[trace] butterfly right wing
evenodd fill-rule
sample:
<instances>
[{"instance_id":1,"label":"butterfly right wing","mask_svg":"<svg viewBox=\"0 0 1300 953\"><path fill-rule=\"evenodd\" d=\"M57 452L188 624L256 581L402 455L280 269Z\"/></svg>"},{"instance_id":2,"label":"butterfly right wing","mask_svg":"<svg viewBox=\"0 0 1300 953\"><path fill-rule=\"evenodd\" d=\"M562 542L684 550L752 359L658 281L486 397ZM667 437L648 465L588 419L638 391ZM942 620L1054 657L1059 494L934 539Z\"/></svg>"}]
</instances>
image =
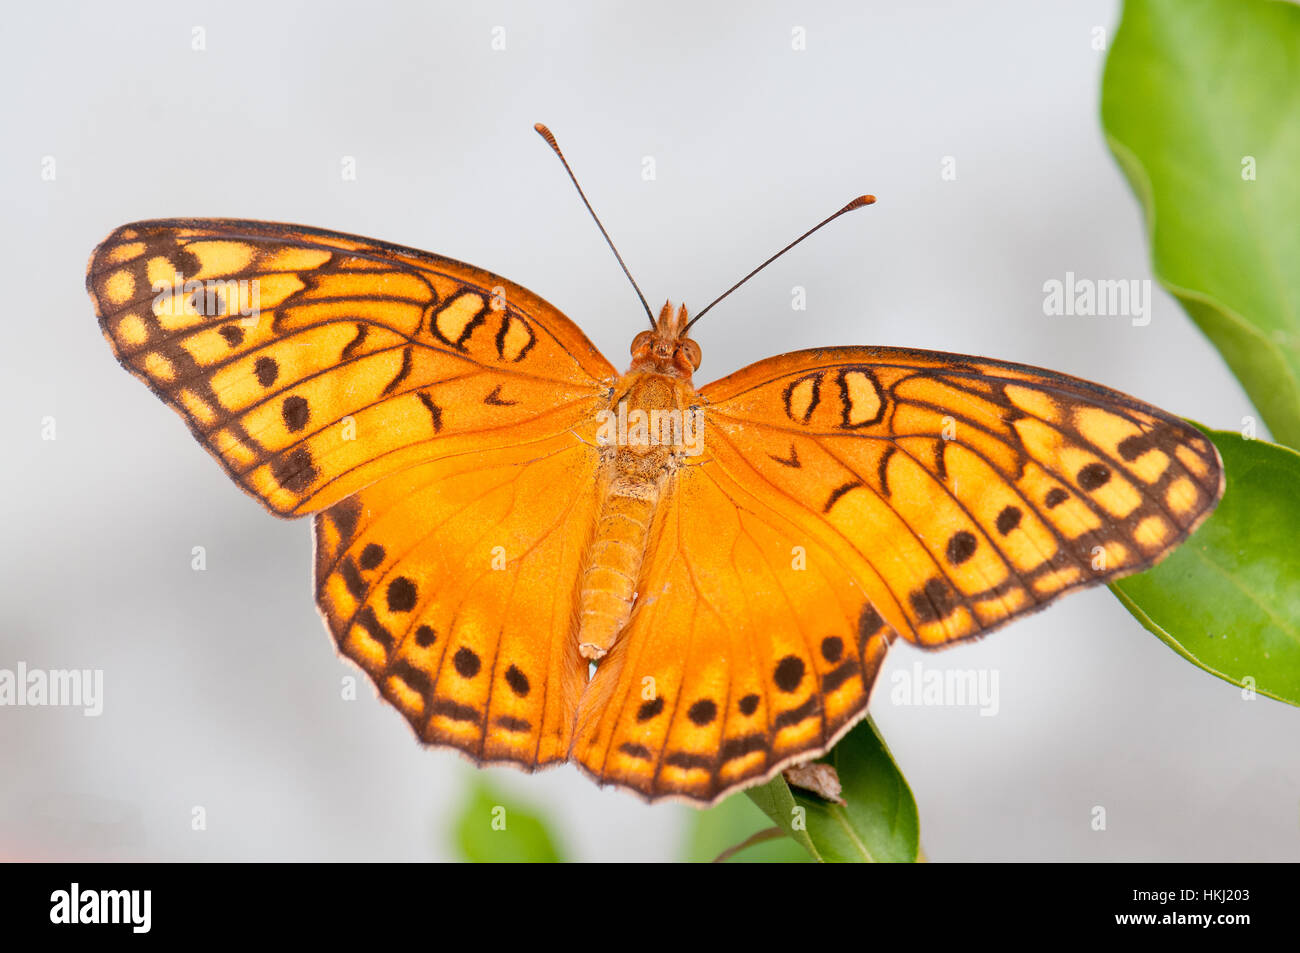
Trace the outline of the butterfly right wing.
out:
<instances>
[{"instance_id":1,"label":"butterfly right wing","mask_svg":"<svg viewBox=\"0 0 1300 953\"><path fill-rule=\"evenodd\" d=\"M181 219L133 223L116 230L93 253L86 280L100 323L120 362L184 418L194 434L239 485L277 515L289 517L320 511L389 474L436 456L477 451L560 433L595 414L617 375L572 321L532 292L477 268L423 252L348 235L290 225L217 219Z\"/></svg>"},{"instance_id":2,"label":"butterfly right wing","mask_svg":"<svg viewBox=\"0 0 1300 953\"><path fill-rule=\"evenodd\" d=\"M615 371L574 324L539 297L499 277L448 259L371 240L296 226L232 220L167 220L124 225L94 251L86 279L103 330L122 364L176 410L237 483L280 517L315 513L317 602L340 650L360 665L427 743L455 747L477 761L509 761L528 768L564 759L587 670L571 637L573 589L594 515L594 416L608 398Z\"/></svg>"},{"instance_id":3,"label":"butterfly right wing","mask_svg":"<svg viewBox=\"0 0 1300 953\"><path fill-rule=\"evenodd\" d=\"M506 761L528 770L567 758L578 699L587 681L587 661L581 658L571 628L581 561L594 524L596 499L592 492L598 461L592 434L566 433L519 445L425 462L384 479L315 516L317 603L339 649L369 673L383 697L402 712L424 743L456 748L478 763Z\"/></svg>"}]
</instances>

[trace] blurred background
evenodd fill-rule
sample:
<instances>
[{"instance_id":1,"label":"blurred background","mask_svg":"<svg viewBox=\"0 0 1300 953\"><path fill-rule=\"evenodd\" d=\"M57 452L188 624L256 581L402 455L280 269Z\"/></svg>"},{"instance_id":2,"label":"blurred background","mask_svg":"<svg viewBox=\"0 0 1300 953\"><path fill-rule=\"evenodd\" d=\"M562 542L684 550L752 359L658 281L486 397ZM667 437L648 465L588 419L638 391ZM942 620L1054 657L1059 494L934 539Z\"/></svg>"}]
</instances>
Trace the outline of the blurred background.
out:
<instances>
[{"instance_id":1,"label":"blurred background","mask_svg":"<svg viewBox=\"0 0 1300 953\"><path fill-rule=\"evenodd\" d=\"M4 302L0 381L4 545L0 547L0 668L102 669L104 710L0 707L0 855L7 859L457 859L456 820L471 800L475 770L452 752L422 750L401 718L333 648L311 599L309 523L276 521L230 483L172 412L115 364L82 287L89 251L116 225L150 217L229 216L305 223L424 248L485 267L528 287L566 311L620 368L644 319L634 295L532 123L548 122L652 305L670 296L697 309L779 247L860 192L875 192L879 204L836 223L752 281L700 324L701 384L770 354L819 345L868 343L942 349L1027 362L1102 382L1208 425L1235 430L1252 410L1225 366L1172 299L1157 289L1148 326L1117 317L1045 317L1043 283L1070 273L1094 279L1150 278L1141 211L1106 148L1098 121L1099 80L1119 6L1112 2L607 4L158 2L24 5L8 10L0 60L5 146L0 152ZM930 656L903 644L892 650L870 710L916 794L926 852L932 860L1297 860L1300 816L1293 712L1197 670L1145 631L1105 589L1076 595L977 644ZM566 857L585 860L668 860L683 857L694 812L680 805L649 806L562 768L531 777L496 768L490 784L547 818ZM921 660L927 667L996 670L1000 710L891 704L890 678ZM205 547L206 570L191 568L195 546ZM1106 808L1106 830L1093 830L1094 807Z\"/></svg>"}]
</instances>

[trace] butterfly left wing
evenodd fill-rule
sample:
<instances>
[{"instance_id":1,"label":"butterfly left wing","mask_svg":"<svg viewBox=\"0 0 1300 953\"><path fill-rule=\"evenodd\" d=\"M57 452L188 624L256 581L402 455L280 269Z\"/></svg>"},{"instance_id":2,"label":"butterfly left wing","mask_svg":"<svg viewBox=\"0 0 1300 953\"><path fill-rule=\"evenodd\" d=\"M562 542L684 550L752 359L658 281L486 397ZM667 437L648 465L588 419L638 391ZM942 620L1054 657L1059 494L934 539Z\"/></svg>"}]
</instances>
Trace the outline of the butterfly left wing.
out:
<instances>
[{"instance_id":1,"label":"butterfly left wing","mask_svg":"<svg viewBox=\"0 0 1300 953\"><path fill-rule=\"evenodd\" d=\"M849 347L805 351L765 360L703 388L711 460L805 530L850 554L857 578L880 613L903 637L927 647L980 636L1020 615L1041 608L1065 593L1150 568L1207 519L1223 492L1223 472L1216 448L1194 426L1157 408L1090 382L1028 366L950 354L902 349Z\"/></svg>"},{"instance_id":2,"label":"butterfly left wing","mask_svg":"<svg viewBox=\"0 0 1300 953\"><path fill-rule=\"evenodd\" d=\"M633 789L648 798L675 797L707 803L825 750L865 713L875 676L894 633L930 649L979 636L1070 591L1144 569L1162 558L1208 516L1223 491L1218 451L1194 427L1149 405L1088 382L1024 366L938 353L882 348L840 348L796 353L761 362L700 390L705 417L704 452L680 468L656 521L632 619L599 667L580 705L572 757L597 780Z\"/></svg>"},{"instance_id":3,"label":"butterfly left wing","mask_svg":"<svg viewBox=\"0 0 1300 953\"><path fill-rule=\"evenodd\" d=\"M511 447L428 461L389 476L315 516L317 603L339 650L368 672L382 696L401 711L423 743L458 749L476 762L509 762L528 770L567 758L576 706L587 679L587 666L572 635L575 589L595 516L596 498L591 492L598 464L591 424L583 430Z\"/></svg>"},{"instance_id":4,"label":"butterfly left wing","mask_svg":"<svg viewBox=\"0 0 1300 953\"><path fill-rule=\"evenodd\" d=\"M93 253L85 280L102 327L120 362L182 416L235 482L279 516L293 517L322 510L387 475L430 459L544 439L587 420L597 411L615 377L614 369L570 320L540 297L491 273L429 253L353 236L298 226L220 219L142 221L117 229Z\"/></svg>"}]
</instances>

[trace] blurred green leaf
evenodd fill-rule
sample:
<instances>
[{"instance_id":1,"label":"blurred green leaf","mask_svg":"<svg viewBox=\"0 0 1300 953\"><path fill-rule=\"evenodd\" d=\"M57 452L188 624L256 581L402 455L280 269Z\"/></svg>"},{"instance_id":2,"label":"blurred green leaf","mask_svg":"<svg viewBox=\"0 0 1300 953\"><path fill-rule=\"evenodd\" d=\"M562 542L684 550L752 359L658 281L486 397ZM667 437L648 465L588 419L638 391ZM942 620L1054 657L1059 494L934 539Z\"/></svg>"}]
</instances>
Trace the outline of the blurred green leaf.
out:
<instances>
[{"instance_id":1,"label":"blurred green leaf","mask_svg":"<svg viewBox=\"0 0 1300 953\"><path fill-rule=\"evenodd\" d=\"M1234 433L1206 430L1223 458L1227 480L1224 497L1211 517L1180 547L1155 568L1113 583L1111 589L1142 624L1195 665L1241 686L1247 676L1253 678L1256 692L1300 705L1300 548L1295 537L1300 525L1300 453L1260 440L1247 440Z\"/></svg>"},{"instance_id":2,"label":"blurred green leaf","mask_svg":"<svg viewBox=\"0 0 1300 953\"><path fill-rule=\"evenodd\" d=\"M827 755L817 760L833 765L843 787L844 805L836 805L809 793L790 788L780 774L766 785L745 792L769 817L806 848L813 858L825 862L913 862L919 858L919 819L912 793L870 717L865 719L847 734ZM805 831L795 825L800 814L795 808L801 808Z\"/></svg>"},{"instance_id":3,"label":"blurred green leaf","mask_svg":"<svg viewBox=\"0 0 1300 953\"><path fill-rule=\"evenodd\" d=\"M561 862L563 858L545 821L537 814L499 791L480 775L474 778L466 802L455 823L455 839L463 859L473 862L524 862L538 863Z\"/></svg>"},{"instance_id":4,"label":"blurred green leaf","mask_svg":"<svg viewBox=\"0 0 1300 953\"><path fill-rule=\"evenodd\" d=\"M734 795L714 807L703 811L693 811L688 828L686 859L695 862L711 862L728 850L738 846L757 833L772 826L772 822L749 798ZM810 862L809 853L793 840L784 836L777 840L768 841L748 847L729 858L728 862Z\"/></svg>"},{"instance_id":5,"label":"blurred green leaf","mask_svg":"<svg viewBox=\"0 0 1300 953\"><path fill-rule=\"evenodd\" d=\"M1272 0L1128 0L1104 70L1101 116L1110 146L1145 207L1156 277L1176 297L1228 362L1277 440L1300 447L1300 204L1300 6Z\"/></svg>"}]
</instances>

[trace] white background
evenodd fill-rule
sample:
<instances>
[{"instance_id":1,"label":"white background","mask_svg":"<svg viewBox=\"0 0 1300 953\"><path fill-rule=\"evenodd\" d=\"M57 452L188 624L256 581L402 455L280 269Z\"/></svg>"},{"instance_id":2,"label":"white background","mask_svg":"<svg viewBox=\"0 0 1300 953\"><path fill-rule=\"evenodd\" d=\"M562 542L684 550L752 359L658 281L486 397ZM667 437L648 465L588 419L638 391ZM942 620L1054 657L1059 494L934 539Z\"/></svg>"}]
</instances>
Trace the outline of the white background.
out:
<instances>
[{"instance_id":1,"label":"white background","mask_svg":"<svg viewBox=\"0 0 1300 953\"><path fill-rule=\"evenodd\" d=\"M0 354L0 506L0 667L103 668L106 698L101 718L59 709L0 708L0 852L6 858L419 859L455 857L448 831L472 769L452 753L424 751L363 678L358 701L340 700L340 679L357 671L337 657L312 605L308 524L277 522L231 484L173 414L115 364L81 285L90 249L116 225L149 217L230 216L300 222L425 248L497 271L561 306L619 366L645 317L533 122L550 123L651 303L683 299L696 309L809 225L865 190L880 202L832 225L737 293L696 328L705 355L699 383L774 353L820 345L873 343L944 349L1032 363L1096 380L1210 425L1234 430L1252 410L1223 364L1172 299L1157 290L1152 322L1043 316L1043 282L1070 272L1099 280L1150 277L1142 214L1102 140L1097 104L1104 54L1093 48L1095 29L1110 37L1119 13L1112 3L534 4L160 3L24 4L7 9L1 60L4 326ZM997 669L1001 712L891 705L888 680L923 655L903 645L891 654L871 709L915 791L931 859L1292 859L1300 856L1296 710L1239 691L1191 666L1147 633L1105 589L1077 595L978 644L923 658L929 666ZM552 814L571 855L584 859L677 858L689 809L600 790L568 767L531 777L497 769L494 779ZM192 547L207 547L207 572L190 570ZM194 805L207 809L208 830L189 829ZM1106 807L1107 831L1090 830L1093 806ZM807 288L807 311L791 310L792 287ZM341 179L343 156L355 156L357 180ZM943 156L956 158L956 180L940 179ZM41 180L42 157L55 157L56 180ZM57 440L40 439L46 416L56 418ZM806 29L807 50L792 50L793 28ZM493 28L504 28L506 50L492 50ZM643 157L654 157L656 179L643 180ZM194 27L205 30L206 50L192 50Z\"/></svg>"}]
</instances>

